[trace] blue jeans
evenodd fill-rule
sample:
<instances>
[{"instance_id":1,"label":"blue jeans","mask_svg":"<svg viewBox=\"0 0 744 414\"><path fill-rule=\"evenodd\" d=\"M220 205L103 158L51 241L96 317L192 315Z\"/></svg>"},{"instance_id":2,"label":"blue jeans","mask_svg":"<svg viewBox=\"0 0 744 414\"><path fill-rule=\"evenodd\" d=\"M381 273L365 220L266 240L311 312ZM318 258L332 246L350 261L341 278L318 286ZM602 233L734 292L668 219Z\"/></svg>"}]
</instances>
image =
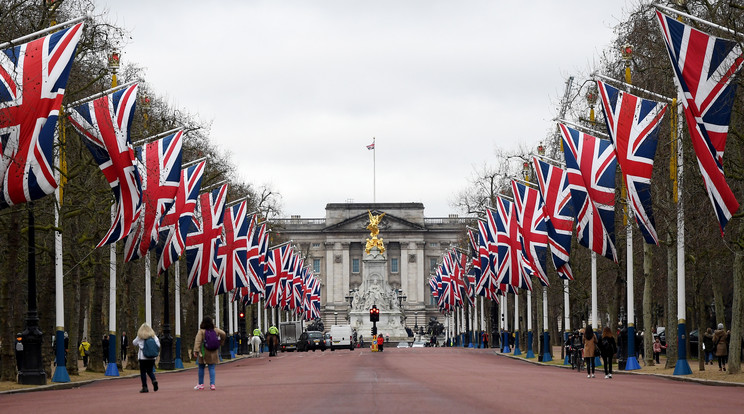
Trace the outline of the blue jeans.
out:
<instances>
[{"instance_id":1,"label":"blue jeans","mask_svg":"<svg viewBox=\"0 0 744 414\"><path fill-rule=\"evenodd\" d=\"M199 364L198 367L198 384L204 384L204 368L206 364ZM208 365L210 381L210 385L214 385L215 383L215 364L210 364L212 365Z\"/></svg>"}]
</instances>

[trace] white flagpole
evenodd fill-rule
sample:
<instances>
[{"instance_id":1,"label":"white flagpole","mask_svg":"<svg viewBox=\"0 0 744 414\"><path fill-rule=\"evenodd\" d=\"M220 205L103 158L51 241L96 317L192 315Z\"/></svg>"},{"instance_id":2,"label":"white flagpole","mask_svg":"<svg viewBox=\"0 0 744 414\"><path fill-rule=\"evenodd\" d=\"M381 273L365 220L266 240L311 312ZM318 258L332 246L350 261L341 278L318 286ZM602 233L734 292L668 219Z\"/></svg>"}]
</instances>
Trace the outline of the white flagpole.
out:
<instances>
[{"instance_id":1,"label":"white flagpole","mask_svg":"<svg viewBox=\"0 0 744 414\"><path fill-rule=\"evenodd\" d=\"M150 260L150 255L149 250L145 256L145 318L147 323L152 327L152 320L151 297L151 283Z\"/></svg>"},{"instance_id":2,"label":"white flagpole","mask_svg":"<svg viewBox=\"0 0 744 414\"><path fill-rule=\"evenodd\" d=\"M673 375L688 375L692 373L687 358L684 339L686 335L686 308L685 291L686 287L685 278L685 260L684 255L685 247L684 214L683 194L682 190L683 186L683 152L682 139L683 117L681 108L684 97L680 96L678 100L677 111L678 115L677 128L678 126L677 143L677 178L678 182L677 189L678 202L677 211L677 297L678 333L678 358Z\"/></svg>"},{"instance_id":3,"label":"white flagpole","mask_svg":"<svg viewBox=\"0 0 744 414\"><path fill-rule=\"evenodd\" d=\"M198 329L203 319L203 287L199 285L198 290L198 312L197 329Z\"/></svg>"},{"instance_id":4,"label":"white flagpole","mask_svg":"<svg viewBox=\"0 0 744 414\"><path fill-rule=\"evenodd\" d=\"M534 358L533 342L532 321L532 311L531 290L527 289L527 306L526 310L527 314L527 349L526 358Z\"/></svg>"},{"instance_id":5,"label":"white flagpole","mask_svg":"<svg viewBox=\"0 0 744 414\"><path fill-rule=\"evenodd\" d=\"M216 295L214 296L215 318L215 326L221 328L220 321L220 315L219 300L219 296L221 295Z\"/></svg>"},{"instance_id":6,"label":"white flagpole","mask_svg":"<svg viewBox=\"0 0 744 414\"><path fill-rule=\"evenodd\" d=\"M263 332L263 326L266 324L262 324L263 320L262 319L262 312L261 308L262 308L261 304L262 300L260 298L257 305L256 304L257 312L257 319L256 317L257 325L258 329Z\"/></svg>"},{"instance_id":7,"label":"white flagpole","mask_svg":"<svg viewBox=\"0 0 744 414\"><path fill-rule=\"evenodd\" d=\"M376 146L375 142L376 140L374 136L373 138L373 190L373 203L376 203Z\"/></svg>"},{"instance_id":8,"label":"white flagpole","mask_svg":"<svg viewBox=\"0 0 744 414\"><path fill-rule=\"evenodd\" d=\"M548 307L547 286L543 286L543 325L544 329L543 336L543 342L544 346L543 355L543 362L547 362L552 361L552 357L550 351L550 344L548 339L549 335L548 316Z\"/></svg>"},{"instance_id":9,"label":"white flagpole","mask_svg":"<svg viewBox=\"0 0 744 414\"><path fill-rule=\"evenodd\" d=\"M64 348L64 284L62 242L62 235L61 231L55 231L54 235L55 245L55 321L56 328L55 337L55 358L56 364L54 373L52 378L52 382L70 382L70 377L65 365ZM59 211L61 207L60 192L60 185L55 191L55 197L57 202L54 208L54 212L55 216L54 221L56 230L60 228ZM55 164L57 167L55 173L56 179L59 184L60 178L60 149L58 149L55 155Z\"/></svg>"},{"instance_id":10,"label":"white flagpole","mask_svg":"<svg viewBox=\"0 0 744 414\"><path fill-rule=\"evenodd\" d=\"M597 273L596 252L592 250L591 255L591 295L592 293L591 301L591 323L593 326L596 325L597 315Z\"/></svg>"},{"instance_id":11,"label":"white flagpole","mask_svg":"<svg viewBox=\"0 0 744 414\"><path fill-rule=\"evenodd\" d=\"M518 297L519 297L516 293L514 296L514 333L515 337L514 350L514 355L521 355L521 351L519 345L519 302Z\"/></svg>"}]
</instances>

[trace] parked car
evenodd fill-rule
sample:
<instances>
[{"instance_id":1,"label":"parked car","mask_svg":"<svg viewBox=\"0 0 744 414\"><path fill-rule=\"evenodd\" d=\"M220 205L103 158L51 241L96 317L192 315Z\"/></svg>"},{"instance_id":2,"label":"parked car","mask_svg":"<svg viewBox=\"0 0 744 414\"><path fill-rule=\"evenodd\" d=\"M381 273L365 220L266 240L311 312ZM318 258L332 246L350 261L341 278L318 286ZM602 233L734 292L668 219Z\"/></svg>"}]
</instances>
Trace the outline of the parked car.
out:
<instances>
[{"instance_id":1,"label":"parked car","mask_svg":"<svg viewBox=\"0 0 744 414\"><path fill-rule=\"evenodd\" d=\"M422 341L414 341L411 347L414 348L422 348L426 347L426 343Z\"/></svg>"},{"instance_id":2,"label":"parked car","mask_svg":"<svg viewBox=\"0 0 744 414\"><path fill-rule=\"evenodd\" d=\"M409 346L408 342L403 341L398 343L397 348L410 348L410 344Z\"/></svg>"},{"instance_id":3,"label":"parked car","mask_svg":"<svg viewBox=\"0 0 744 414\"><path fill-rule=\"evenodd\" d=\"M325 346L326 348L330 348L331 344L331 339L330 332L326 332L325 334L324 332L324 340Z\"/></svg>"},{"instance_id":4,"label":"parked car","mask_svg":"<svg viewBox=\"0 0 744 414\"><path fill-rule=\"evenodd\" d=\"M317 350L325 351L326 345L323 333L318 331L308 331L307 333L309 337L309 347L313 352Z\"/></svg>"}]
</instances>

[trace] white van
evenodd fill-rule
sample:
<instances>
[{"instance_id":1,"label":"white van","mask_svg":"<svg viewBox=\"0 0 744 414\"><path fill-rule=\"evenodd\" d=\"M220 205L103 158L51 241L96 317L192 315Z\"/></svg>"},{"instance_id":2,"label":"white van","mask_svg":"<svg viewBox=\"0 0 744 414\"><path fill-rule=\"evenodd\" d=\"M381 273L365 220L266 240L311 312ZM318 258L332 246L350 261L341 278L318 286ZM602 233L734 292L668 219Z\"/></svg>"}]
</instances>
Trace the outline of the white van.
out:
<instances>
[{"instance_id":1,"label":"white van","mask_svg":"<svg viewBox=\"0 0 744 414\"><path fill-rule=\"evenodd\" d=\"M352 335L353 335L352 330L350 325L332 325L330 330L331 342L331 346L330 344L331 351L338 349L348 348L349 350L353 350Z\"/></svg>"}]
</instances>

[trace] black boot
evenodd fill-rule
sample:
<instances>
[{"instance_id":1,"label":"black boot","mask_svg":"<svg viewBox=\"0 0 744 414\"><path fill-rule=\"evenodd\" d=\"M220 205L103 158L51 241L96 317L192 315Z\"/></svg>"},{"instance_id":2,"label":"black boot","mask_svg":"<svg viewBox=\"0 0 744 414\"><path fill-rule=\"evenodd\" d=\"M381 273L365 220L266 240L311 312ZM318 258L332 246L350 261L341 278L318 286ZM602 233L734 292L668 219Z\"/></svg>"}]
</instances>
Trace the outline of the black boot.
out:
<instances>
[{"instance_id":1,"label":"black boot","mask_svg":"<svg viewBox=\"0 0 744 414\"><path fill-rule=\"evenodd\" d=\"M158 383L159 382L155 381L154 380L153 385L154 392L157 392L158 390Z\"/></svg>"},{"instance_id":2,"label":"black boot","mask_svg":"<svg viewBox=\"0 0 744 414\"><path fill-rule=\"evenodd\" d=\"M145 393L149 392L147 387L143 387L140 391L140 393Z\"/></svg>"}]
</instances>

